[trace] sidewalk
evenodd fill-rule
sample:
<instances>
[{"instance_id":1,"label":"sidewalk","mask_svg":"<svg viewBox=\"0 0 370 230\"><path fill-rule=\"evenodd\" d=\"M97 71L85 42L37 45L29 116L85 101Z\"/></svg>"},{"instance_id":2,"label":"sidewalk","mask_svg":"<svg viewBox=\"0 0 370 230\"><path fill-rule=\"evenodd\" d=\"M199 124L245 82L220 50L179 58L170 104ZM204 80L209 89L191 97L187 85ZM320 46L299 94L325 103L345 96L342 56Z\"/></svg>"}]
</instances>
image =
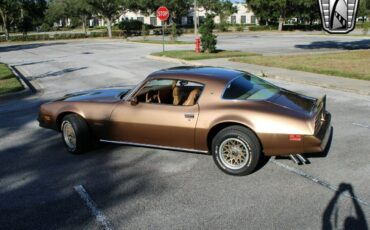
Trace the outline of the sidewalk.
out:
<instances>
[{"instance_id":1,"label":"sidewalk","mask_svg":"<svg viewBox=\"0 0 370 230\"><path fill-rule=\"evenodd\" d=\"M228 58L211 59L192 61L187 61L170 58L156 57L152 56L148 56L148 58L165 61L174 62L184 65L196 65L215 66L228 68L237 69L249 72L258 76L265 75L265 77L281 80L300 83L328 88L370 96L370 81L361 80L339 77L325 75L307 72L291 70L280 68L262 66L258 65L235 62L228 61Z\"/></svg>"}]
</instances>

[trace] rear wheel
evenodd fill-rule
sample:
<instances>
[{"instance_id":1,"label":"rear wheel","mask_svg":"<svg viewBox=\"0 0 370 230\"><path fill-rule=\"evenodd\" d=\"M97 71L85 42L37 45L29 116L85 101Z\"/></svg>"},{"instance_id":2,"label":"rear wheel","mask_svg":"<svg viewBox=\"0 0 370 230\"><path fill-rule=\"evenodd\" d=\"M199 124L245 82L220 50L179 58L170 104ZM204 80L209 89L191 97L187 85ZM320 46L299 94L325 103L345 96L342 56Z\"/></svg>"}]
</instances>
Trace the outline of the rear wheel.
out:
<instances>
[{"instance_id":1,"label":"rear wheel","mask_svg":"<svg viewBox=\"0 0 370 230\"><path fill-rule=\"evenodd\" d=\"M90 132L87 124L85 120L79 116L75 114L69 114L64 117L61 124L61 128L62 138L65 146L67 150L71 153L76 154L80 154L88 151L93 144Z\"/></svg>"},{"instance_id":2,"label":"rear wheel","mask_svg":"<svg viewBox=\"0 0 370 230\"><path fill-rule=\"evenodd\" d=\"M244 127L240 126L231 126L222 130L213 138L212 143L212 148L213 158L217 166L224 172L228 174L235 175L247 175L253 172L256 168L259 162L261 155L261 149L258 138L256 136L252 131Z\"/></svg>"}]
</instances>

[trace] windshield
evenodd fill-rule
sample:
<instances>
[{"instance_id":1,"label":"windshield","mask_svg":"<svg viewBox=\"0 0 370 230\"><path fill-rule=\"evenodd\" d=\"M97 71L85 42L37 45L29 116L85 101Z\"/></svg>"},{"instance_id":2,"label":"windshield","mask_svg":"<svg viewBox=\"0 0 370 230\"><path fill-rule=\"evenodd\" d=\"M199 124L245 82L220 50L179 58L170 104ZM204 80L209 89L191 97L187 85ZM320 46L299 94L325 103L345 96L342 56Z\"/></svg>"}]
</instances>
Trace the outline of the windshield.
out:
<instances>
[{"instance_id":1,"label":"windshield","mask_svg":"<svg viewBox=\"0 0 370 230\"><path fill-rule=\"evenodd\" d=\"M137 91L138 88L142 85L145 80L142 81L138 84L129 90L126 94L121 97L121 99L126 100L130 98L133 93Z\"/></svg>"},{"instance_id":2,"label":"windshield","mask_svg":"<svg viewBox=\"0 0 370 230\"><path fill-rule=\"evenodd\" d=\"M280 90L280 88L257 77L246 73L236 78L235 78L228 83L222 97L224 99L250 100L264 100L268 99L277 94Z\"/></svg>"}]
</instances>

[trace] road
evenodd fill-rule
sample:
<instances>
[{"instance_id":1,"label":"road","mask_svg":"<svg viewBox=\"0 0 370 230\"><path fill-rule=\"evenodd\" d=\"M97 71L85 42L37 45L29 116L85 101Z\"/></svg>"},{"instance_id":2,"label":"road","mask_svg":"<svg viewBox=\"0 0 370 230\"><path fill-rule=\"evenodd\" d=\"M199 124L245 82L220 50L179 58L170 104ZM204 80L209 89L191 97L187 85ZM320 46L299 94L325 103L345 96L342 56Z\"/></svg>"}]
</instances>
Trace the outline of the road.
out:
<instances>
[{"instance_id":1,"label":"road","mask_svg":"<svg viewBox=\"0 0 370 230\"><path fill-rule=\"evenodd\" d=\"M325 35L320 33L304 32L285 32L281 33L277 32L245 32L243 33L222 33L217 36L218 43L217 46L218 49L234 50L238 50L257 53L265 55L281 55L298 54L324 52L336 52L346 50L370 49L370 36L354 36L332 35ZM179 37L179 40L184 41L195 41L195 37L192 35L186 35ZM157 39L161 41L162 37L159 36L155 37L150 37L150 39ZM140 39L139 37L134 39Z\"/></svg>"},{"instance_id":2,"label":"road","mask_svg":"<svg viewBox=\"0 0 370 230\"><path fill-rule=\"evenodd\" d=\"M59 135L53 131L39 128L36 119L39 105L70 92L93 88L136 84L152 71L173 66L177 64L146 59L145 55L160 50L162 46L131 43L115 40L87 40L66 42L25 44L0 47L0 61L17 66L29 79L33 79L40 88L40 93L16 100L0 101L0 225L2 229L102 229L101 222L97 221L88 205L75 190L75 186L82 185L89 197L114 229L281 229L302 229L341 228L350 223L352 229L368 229L370 222L370 156L369 152L370 116L370 97L318 87L273 80L277 85L316 97L327 94L327 107L333 117L333 138L329 155L325 158L310 158L311 165L297 166L287 159L272 159L263 167L252 175L241 177L224 175L214 164L211 156L199 154L116 145L105 145L90 153L76 156L66 153ZM190 46L171 46L172 50Z\"/></svg>"}]
</instances>

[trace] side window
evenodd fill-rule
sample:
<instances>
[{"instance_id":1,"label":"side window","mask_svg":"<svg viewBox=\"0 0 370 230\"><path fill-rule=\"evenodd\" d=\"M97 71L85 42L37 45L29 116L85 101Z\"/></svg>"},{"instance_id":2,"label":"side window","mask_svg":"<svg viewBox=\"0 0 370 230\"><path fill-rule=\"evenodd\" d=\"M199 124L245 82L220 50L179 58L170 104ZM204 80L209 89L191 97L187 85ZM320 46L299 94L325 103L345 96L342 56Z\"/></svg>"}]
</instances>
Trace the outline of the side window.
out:
<instances>
[{"instance_id":1,"label":"side window","mask_svg":"<svg viewBox=\"0 0 370 230\"><path fill-rule=\"evenodd\" d=\"M150 17L150 25L157 26L157 18L155 17Z\"/></svg>"},{"instance_id":2,"label":"side window","mask_svg":"<svg viewBox=\"0 0 370 230\"><path fill-rule=\"evenodd\" d=\"M231 16L230 21L231 19L231 24L236 24L236 16Z\"/></svg>"},{"instance_id":3,"label":"side window","mask_svg":"<svg viewBox=\"0 0 370 230\"><path fill-rule=\"evenodd\" d=\"M204 85L199 83L188 81L181 80L177 80L176 84L173 90L173 99L172 104L174 105L191 106L196 104L203 90L204 86Z\"/></svg>"},{"instance_id":4,"label":"side window","mask_svg":"<svg viewBox=\"0 0 370 230\"><path fill-rule=\"evenodd\" d=\"M204 87L205 86L199 83L182 80L172 79L157 79L148 81L136 95L138 102L145 103L150 103L165 104L179 106L191 106L197 103L197 102Z\"/></svg>"},{"instance_id":5,"label":"side window","mask_svg":"<svg viewBox=\"0 0 370 230\"><path fill-rule=\"evenodd\" d=\"M168 102L168 96L171 92L172 90L173 80L165 79L153 79L155 80L148 81L144 86L137 94L136 96L138 100L138 102L153 103L163 103L167 104Z\"/></svg>"}]
</instances>

